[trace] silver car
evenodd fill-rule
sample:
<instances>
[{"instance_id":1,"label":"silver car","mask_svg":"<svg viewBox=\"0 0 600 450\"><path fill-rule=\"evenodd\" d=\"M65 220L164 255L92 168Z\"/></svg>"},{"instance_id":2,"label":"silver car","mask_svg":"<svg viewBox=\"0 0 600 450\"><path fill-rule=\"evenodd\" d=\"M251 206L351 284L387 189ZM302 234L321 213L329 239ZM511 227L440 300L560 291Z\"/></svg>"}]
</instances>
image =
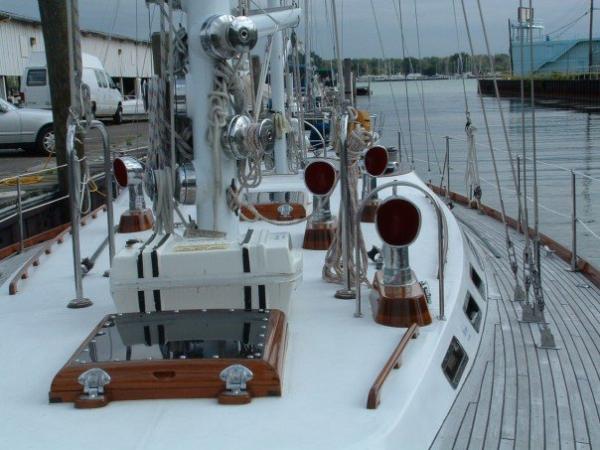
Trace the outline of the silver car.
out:
<instances>
[{"instance_id":1,"label":"silver car","mask_svg":"<svg viewBox=\"0 0 600 450\"><path fill-rule=\"evenodd\" d=\"M53 126L53 116L51 111L47 110L23 108L18 108L0 98L0 148L22 148L32 150L42 154L54 153L55 141Z\"/></svg>"}]
</instances>

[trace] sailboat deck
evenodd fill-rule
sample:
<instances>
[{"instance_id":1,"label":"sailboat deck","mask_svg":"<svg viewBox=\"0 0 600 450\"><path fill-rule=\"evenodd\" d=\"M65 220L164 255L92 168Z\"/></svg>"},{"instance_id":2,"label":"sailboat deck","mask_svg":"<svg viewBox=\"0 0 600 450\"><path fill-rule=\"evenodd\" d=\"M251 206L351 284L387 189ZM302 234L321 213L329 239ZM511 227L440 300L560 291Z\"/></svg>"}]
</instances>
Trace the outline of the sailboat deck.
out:
<instances>
[{"instance_id":1,"label":"sailboat deck","mask_svg":"<svg viewBox=\"0 0 600 450\"><path fill-rule=\"evenodd\" d=\"M432 449L510 449L577 449L600 448L600 291L581 274L567 271L568 265L553 254L543 256L543 280L546 305L545 317L555 338L558 350L540 349L535 344L540 342L539 324L520 323L521 304L512 300L514 281L506 258L504 232L501 223L460 206L455 206L455 216L470 224L465 230L485 258L488 273L489 303L484 334L474 366L436 438ZM522 254L524 237L511 230L518 256Z\"/></svg>"}]
</instances>

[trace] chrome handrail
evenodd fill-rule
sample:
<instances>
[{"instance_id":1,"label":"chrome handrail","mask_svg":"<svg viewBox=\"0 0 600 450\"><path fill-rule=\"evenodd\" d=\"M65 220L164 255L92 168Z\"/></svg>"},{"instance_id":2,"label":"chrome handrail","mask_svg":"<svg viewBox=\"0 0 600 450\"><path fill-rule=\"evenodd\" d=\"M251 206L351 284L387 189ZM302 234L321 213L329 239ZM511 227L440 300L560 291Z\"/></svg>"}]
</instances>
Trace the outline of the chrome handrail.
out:
<instances>
[{"instance_id":1,"label":"chrome handrail","mask_svg":"<svg viewBox=\"0 0 600 450\"><path fill-rule=\"evenodd\" d=\"M438 320L445 320L445 292L444 288L445 274L445 263L448 248L447 243L445 238L448 234L447 223L440 206L434 195L424 188L413 182L396 180L382 185L370 192L368 196L363 199L360 204L355 217L355 223L360 226L362 214L363 210L369 201L373 198L380 192L387 189L393 189L395 194L398 187L406 187L413 188L424 194L432 203L434 207L438 221L438 273L439 295L439 309ZM355 245L356 273L355 278L356 302L355 317L362 317L361 276L360 249L358 239L359 233L355 233Z\"/></svg>"},{"instance_id":2,"label":"chrome handrail","mask_svg":"<svg viewBox=\"0 0 600 450\"><path fill-rule=\"evenodd\" d=\"M109 254L109 267L112 267L112 264L115 252L115 238L114 221L113 198L113 172L110 145L110 139L106 128L103 123L97 120L91 122L90 129L97 129L100 133L103 141L104 161L104 175L106 180L105 185L106 193L107 215L108 240Z\"/></svg>"},{"instance_id":3,"label":"chrome handrail","mask_svg":"<svg viewBox=\"0 0 600 450\"><path fill-rule=\"evenodd\" d=\"M80 226L79 187L81 178L80 167L81 162L77 157L75 149L75 142L77 126L76 122L71 119L68 124L67 128L66 145L66 157L69 168L68 172L69 190L72 240L73 260L75 291L76 297L68 303L68 308L80 308L92 305L92 301L84 297L83 290L81 261L80 240Z\"/></svg>"},{"instance_id":4,"label":"chrome handrail","mask_svg":"<svg viewBox=\"0 0 600 450\"><path fill-rule=\"evenodd\" d=\"M121 154L129 152L138 151L146 147L139 147L128 150L123 150L113 151L110 147L110 141L107 129L102 122L96 120L91 122L90 129L96 129L100 132L103 143L103 161L104 171L96 174L88 179L95 181L103 178L107 178L106 187L107 214L109 247L109 259L111 267L115 252L115 243L114 226L109 225L114 222L114 210L113 205L114 193L112 179L112 153L117 153ZM71 198L70 194L65 195L37 204L27 207L23 207L22 195L23 191L21 182L22 178L53 172L70 167L68 163L33 171L30 171L7 177L0 180L0 184L9 181L16 180L17 197L15 207L16 211L0 219L0 225L16 217L18 218L19 250L20 254L24 251L25 243L23 215L27 213L62 201Z\"/></svg>"}]
</instances>

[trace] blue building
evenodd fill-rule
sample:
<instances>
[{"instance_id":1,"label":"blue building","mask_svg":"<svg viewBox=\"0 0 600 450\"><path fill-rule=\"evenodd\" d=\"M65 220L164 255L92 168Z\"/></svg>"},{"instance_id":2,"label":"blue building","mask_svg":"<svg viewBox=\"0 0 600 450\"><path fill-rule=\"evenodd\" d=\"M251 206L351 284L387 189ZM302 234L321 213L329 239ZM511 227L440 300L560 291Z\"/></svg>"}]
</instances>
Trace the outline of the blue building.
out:
<instances>
[{"instance_id":1,"label":"blue building","mask_svg":"<svg viewBox=\"0 0 600 450\"><path fill-rule=\"evenodd\" d=\"M549 74L553 73L570 74L589 73L589 39L554 40L544 34L544 26L539 22L520 21L517 23L510 23L510 50L513 73L516 76L530 75L532 68L530 46L530 32L533 39L533 72L537 74ZM600 38L593 38L592 43L593 59L592 70L596 72L600 71Z\"/></svg>"}]
</instances>

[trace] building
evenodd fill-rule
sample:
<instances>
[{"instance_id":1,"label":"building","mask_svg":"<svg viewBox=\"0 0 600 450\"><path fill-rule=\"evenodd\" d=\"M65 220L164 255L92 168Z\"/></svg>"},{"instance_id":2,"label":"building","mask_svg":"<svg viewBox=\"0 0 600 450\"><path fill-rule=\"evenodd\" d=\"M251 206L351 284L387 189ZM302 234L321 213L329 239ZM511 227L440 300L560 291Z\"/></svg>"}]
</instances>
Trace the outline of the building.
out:
<instances>
[{"instance_id":1,"label":"building","mask_svg":"<svg viewBox=\"0 0 600 450\"><path fill-rule=\"evenodd\" d=\"M139 95L142 80L149 78L153 73L152 54L151 47L148 41L140 41L127 37L92 31L82 30L81 46L83 52L91 54L97 57L102 61L107 71L120 88L124 95ZM44 51L44 42L41 23L37 20L18 16L11 13L0 12L0 97L4 99L19 92L20 80L31 52Z\"/></svg>"},{"instance_id":2,"label":"building","mask_svg":"<svg viewBox=\"0 0 600 450\"><path fill-rule=\"evenodd\" d=\"M513 76L528 76L532 71L536 74L580 74L589 72L589 49L590 43L589 39L555 40L544 34L544 25L538 21L530 22L526 20L520 20L516 23L509 22L510 32L510 51ZM592 70L597 72L600 64L600 38L593 38L591 43L593 55ZM533 52L533 64L530 56Z\"/></svg>"}]
</instances>

